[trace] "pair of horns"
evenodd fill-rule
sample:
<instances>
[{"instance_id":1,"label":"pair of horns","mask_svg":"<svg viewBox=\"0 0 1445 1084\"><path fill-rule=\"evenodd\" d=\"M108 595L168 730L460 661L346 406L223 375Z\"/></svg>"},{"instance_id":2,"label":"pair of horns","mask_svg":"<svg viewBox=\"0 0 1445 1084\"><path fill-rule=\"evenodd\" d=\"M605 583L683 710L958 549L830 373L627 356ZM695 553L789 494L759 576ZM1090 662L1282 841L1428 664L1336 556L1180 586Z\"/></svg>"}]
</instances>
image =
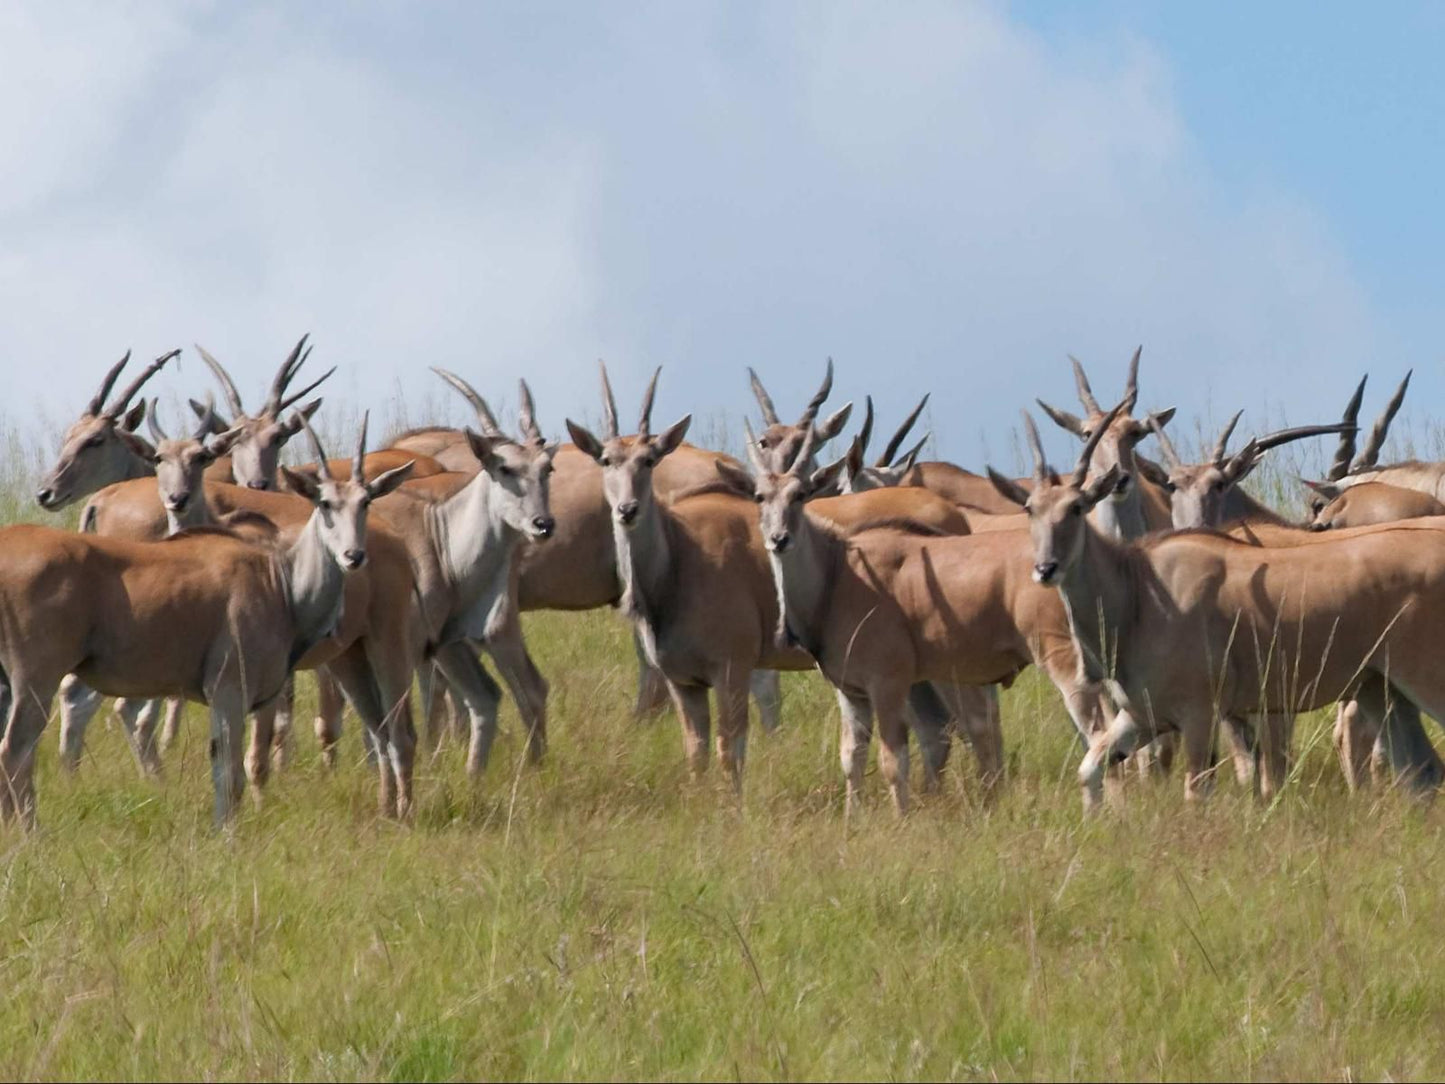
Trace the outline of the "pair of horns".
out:
<instances>
[{"instance_id":1,"label":"pair of horns","mask_svg":"<svg viewBox=\"0 0 1445 1084\"><path fill-rule=\"evenodd\" d=\"M305 431L318 463L318 472L338 482L343 480L332 472L330 460L317 434L303 413L298 412L294 415ZM364 462L369 424L369 410L363 414L363 421L351 467L351 481L358 484L365 484Z\"/></svg>"},{"instance_id":2,"label":"pair of horns","mask_svg":"<svg viewBox=\"0 0 1445 1084\"><path fill-rule=\"evenodd\" d=\"M1232 463L1240 465L1256 458L1271 449L1290 442L1315 436L1343 433L1351 440L1356 427L1351 422L1286 428L1261 437L1252 437L1232 459ZM1243 413L1242 409L1234 415L1221 432L1210 459L1210 465L1225 471L1231 462L1227 452L1228 443ZM1158 440L1171 470L1182 469L1185 465L1165 431L1164 423L1155 413L1149 416L1149 425Z\"/></svg>"},{"instance_id":3,"label":"pair of horns","mask_svg":"<svg viewBox=\"0 0 1445 1084\"><path fill-rule=\"evenodd\" d=\"M494 440L512 441L503 431L486 400L465 380L453 372L433 365L432 370L465 398L475 411L483 434ZM525 378L519 381L519 427L525 440L538 445L545 445L545 439L541 433L535 418L535 408L532 394Z\"/></svg>"},{"instance_id":4,"label":"pair of horns","mask_svg":"<svg viewBox=\"0 0 1445 1084\"><path fill-rule=\"evenodd\" d=\"M809 402L797 424L797 428L811 428L820 408L830 394L833 382L833 362L830 356L827 361L824 379L819 389ZM765 421L770 425L782 425L780 419L773 403L756 372L749 366L749 374L751 387L763 413Z\"/></svg>"},{"instance_id":5,"label":"pair of horns","mask_svg":"<svg viewBox=\"0 0 1445 1084\"><path fill-rule=\"evenodd\" d=\"M225 427L215 413L213 397L208 394L204 406L196 411L200 420L190 439L197 442L203 442L213 432L223 431ZM159 397L151 399L147 417L147 424L152 437L157 443L170 440L159 421Z\"/></svg>"},{"instance_id":6,"label":"pair of horns","mask_svg":"<svg viewBox=\"0 0 1445 1084\"><path fill-rule=\"evenodd\" d=\"M301 338L283 363L273 380L264 405L258 417L277 417L316 388L337 371L335 366L297 393L287 396L286 390L310 355L312 348L308 345L309 333ZM235 419L247 416L241 398L234 382L221 363L197 343L196 349L221 386L228 407Z\"/></svg>"},{"instance_id":7,"label":"pair of horns","mask_svg":"<svg viewBox=\"0 0 1445 1084\"><path fill-rule=\"evenodd\" d=\"M605 432L604 439L615 439L620 436L617 407L604 361L599 361L599 366L603 393ZM640 413L637 433L638 437L645 440L651 436L650 427L656 388L661 369L660 365L655 370L644 392Z\"/></svg>"},{"instance_id":8,"label":"pair of horns","mask_svg":"<svg viewBox=\"0 0 1445 1084\"><path fill-rule=\"evenodd\" d=\"M921 414L929 399L929 394L925 394L915 408L904 420L874 464L875 467L882 468L892 466L898 460L897 452L903 441ZM857 439L859 459L865 453L871 438L874 421L874 410L870 395L865 398L865 420ZM916 454L928 437L925 436L908 454Z\"/></svg>"},{"instance_id":9,"label":"pair of horns","mask_svg":"<svg viewBox=\"0 0 1445 1084\"><path fill-rule=\"evenodd\" d=\"M87 413L93 416L104 416L115 420L124 412L131 399L142 386L171 360L179 356L181 349L175 349L157 358L144 369L107 408L104 403L120 373L129 361L132 353L128 351L108 372L87 407Z\"/></svg>"},{"instance_id":10,"label":"pair of horns","mask_svg":"<svg viewBox=\"0 0 1445 1084\"><path fill-rule=\"evenodd\" d=\"M1069 355L1075 377L1077 391L1081 404L1093 416L1103 415L1103 411L1093 393L1081 362L1074 355ZM1142 351L1142 344L1134 352L1130 360L1126 386L1122 403L1124 413L1128 413L1136 405L1138 397L1138 369Z\"/></svg>"},{"instance_id":11,"label":"pair of horns","mask_svg":"<svg viewBox=\"0 0 1445 1084\"><path fill-rule=\"evenodd\" d=\"M1071 481L1075 487L1082 487L1086 479L1093 453L1114 420L1129 407L1129 399L1127 395L1125 399L1108 412L1094 428L1078 458ZM1047 463L1037 428L1030 414L1025 410L1022 414L1028 441L1035 463L1035 479L1039 484L1058 483L1058 474Z\"/></svg>"},{"instance_id":12,"label":"pair of horns","mask_svg":"<svg viewBox=\"0 0 1445 1084\"><path fill-rule=\"evenodd\" d=\"M1104 413L1092 391L1081 362L1076 357L1068 355L1072 365L1079 399L1085 410L1088 421L1052 406L1041 399L1035 399L1039 406L1056 424L1082 438L1088 430L1095 427L1094 422ZM1141 345L1135 351L1130 361L1124 396L1122 402L1122 413L1129 414L1138 401L1138 370L1142 349Z\"/></svg>"},{"instance_id":13,"label":"pair of horns","mask_svg":"<svg viewBox=\"0 0 1445 1084\"><path fill-rule=\"evenodd\" d=\"M1361 471L1376 465L1390 425L1402 405L1413 371L1409 370L1373 427L1364 451L1355 459L1355 436L1358 430L1358 415L1368 375L1362 379L1346 406L1341 423L1346 429L1341 429L1341 440L1327 477L1328 481L1338 481L1350 473Z\"/></svg>"}]
</instances>

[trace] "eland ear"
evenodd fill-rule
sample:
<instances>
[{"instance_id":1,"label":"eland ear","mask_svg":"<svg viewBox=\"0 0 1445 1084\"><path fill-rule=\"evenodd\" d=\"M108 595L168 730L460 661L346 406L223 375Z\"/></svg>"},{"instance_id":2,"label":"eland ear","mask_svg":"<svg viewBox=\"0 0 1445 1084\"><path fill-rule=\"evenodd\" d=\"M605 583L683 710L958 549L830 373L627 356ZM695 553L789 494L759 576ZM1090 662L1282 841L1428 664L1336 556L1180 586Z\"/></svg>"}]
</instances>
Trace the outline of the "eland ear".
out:
<instances>
[{"instance_id":1,"label":"eland ear","mask_svg":"<svg viewBox=\"0 0 1445 1084\"><path fill-rule=\"evenodd\" d=\"M1316 493L1327 500L1333 500L1339 497L1343 491L1343 487L1334 482L1328 481L1317 481L1301 478L1300 481Z\"/></svg>"},{"instance_id":2,"label":"eland ear","mask_svg":"<svg viewBox=\"0 0 1445 1084\"><path fill-rule=\"evenodd\" d=\"M300 432L303 427L303 420L309 421L322 404L323 400L319 398L295 410L288 419L282 423L284 431L288 434L288 439Z\"/></svg>"},{"instance_id":3,"label":"eland ear","mask_svg":"<svg viewBox=\"0 0 1445 1084\"><path fill-rule=\"evenodd\" d=\"M1138 472L1144 479L1161 488L1167 487L1169 483L1169 475L1163 468L1152 462L1136 456L1135 465Z\"/></svg>"},{"instance_id":4,"label":"eland ear","mask_svg":"<svg viewBox=\"0 0 1445 1084\"><path fill-rule=\"evenodd\" d=\"M140 424L144 420L147 408L147 404L144 398L128 410L122 417L119 424L119 429L127 431L134 431Z\"/></svg>"},{"instance_id":5,"label":"eland ear","mask_svg":"<svg viewBox=\"0 0 1445 1084\"><path fill-rule=\"evenodd\" d=\"M124 428L116 428L116 434L132 453L148 463L154 463L156 459L156 450L149 442L142 437Z\"/></svg>"},{"instance_id":6,"label":"eland ear","mask_svg":"<svg viewBox=\"0 0 1445 1084\"><path fill-rule=\"evenodd\" d=\"M987 470L988 477L996 490L1006 499L1020 506L1026 506L1029 499L1029 493L1015 481L1002 475L990 466Z\"/></svg>"},{"instance_id":7,"label":"eland ear","mask_svg":"<svg viewBox=\"0 0 1445 1084\"><path fill-rule=\"evenodd\" d=\"M295 470L282 466L280 471L288 489L292 492L305 497L313 503L319 502L320 497L320 483L316 476L306 470Z\"/></svg>"},{"instance_id":8,"label":"eland ear","mask_svg":"<svg viewBox=\"0 0 1445 1084\"><path fill-rule=\"evenodd\" d=\"M1082 439L1086 439L1086 431L1082 420L1072 413L1054 407L1039 399L1034 400L1044 412L1060 427Z\"/></svg>"},{"instance_id":9,"label":"eland ear","mask_svg":"<svg viewBox=\"0 0 1445 1084\"><path fill-rule=\"evenodd\" d=\"M484 469L488 469L495 461L495 439L477 432L469 427L465 427L464 432L470 449Z\"/></svg>"},{"instance_id":10,"label":"eland ear","mask_svg":"<svg viewBox=\"0 0 1445 1084\"><path fill-rule=\"evenodd\" d=\"M822 444L836 436L846 424L852 409L852 403L848 403L841 408L827 419L820 425L814 427L816 435L816 444Z\"/></svg>"},{"instance_id":11,"label":"eland ear","mask_svg":"<svg viewBox=\"0 0 1445 1084\"><path fill-rule=\"evenodd\" d=\"M666 456L676 450L682 443L692 421L692 415L688 414L667 429L655 439L654 447L659 457Z\"/></svg>"},{"instance_id":12,"label":"eland ear","mask_svg":"<svg viewBox=\"0 0 1445 1084\"><path fill-rule=\"evenodd\" d=\"M408 479L412 473L415 466L414 460L384 472L366 484L367 493L373 500L384 496L394 491Z\"/></svg>"},{"instance_id":13,"label":"eland ear","mask_svg":"<svg viewBox=\"0 0 1445 1084\"><path fill-rule=\"evenodd\" d=\"M1087 506L1092 507L1114 492L1121 474L1120 467L1116 463L1102 475L1086 485L1082 490L1081 497Z\"/></svg>"},{"instance_id":14,"label":"eland ear","mask_svg":"<svg viewBox=\"0 0 1445 1084\"><path fill-rule=\"evenodd\" d=\"M227 454L245 432L240 428L233 428L209 439L204 446L205 453L214 460Z\"/></svg>"},{"instance_id":15,"label":"eland ear","mask_svg":"<svg viewBox=\"0 0 1445 1084\"><path fill-rule=\"evenodd\" d=\"M603 452L602 444L589 430L567 418L565 424L575 446L596 461L600 462Z\"/></svg>"},{"instance_id":16,"label":"eland ear","mask_svg":"<svg viewBox=\"0 0 1445 1084\"><path fill-rule=\"evenodd\" d=\"M194 399L188 399L188 404L199 420L205 421L209 419L210 433L219 434L226 431L226 424L215 412L212 404L200 402Z\"/></svg>"},{"instance_id":17,"label":"eland ear","mask_svg":"<svg viewBox=\"0 0 1445 1084\"><path fill-rule=\"evenodd\" d=\"M847 461L845 457L814 471L808 481L807 495L809 499L827 496L837 496L840 490L843 470Z\"/></svg>"},{"instance_id":18,"label":"eland ear","mask_svg":"<svg viewBox=\"0 0 1445 1084\"><path fill-rule=\"evenodd\" d=\"M717 472L726 483L743 495L750 497L754 496L756 492L755 479L737 464L725 459L717 459L714 464Z\"/></svg>"}]
</instances>

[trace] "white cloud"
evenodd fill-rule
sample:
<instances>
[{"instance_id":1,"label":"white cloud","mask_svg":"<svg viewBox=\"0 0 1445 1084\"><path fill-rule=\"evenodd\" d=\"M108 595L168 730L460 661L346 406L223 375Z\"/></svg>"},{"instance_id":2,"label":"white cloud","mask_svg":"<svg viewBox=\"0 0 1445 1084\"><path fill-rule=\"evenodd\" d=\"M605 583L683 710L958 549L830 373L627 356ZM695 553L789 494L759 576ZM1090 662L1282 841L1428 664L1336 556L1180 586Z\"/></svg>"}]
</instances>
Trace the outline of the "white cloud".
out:
<instances>
[{"instance_id":1,"label":"white cloud","mask_svg":"<svg viewBox=\"0 0 1445 1084\"><path fill-rule=\"evenodd\" d=\"M1016 408L1036 395L1067 400L1066 350L1092 361L1100 396L1115 395L1129 351L1145 343L1145 402L1289 398L1292 415L1336 405L1378 323L1327 227L1288 192L1229 202L1173 101L1167 59L1134 38L1052 45L985 5L919 4L606 9L558 19L546 8L369 9L338 15L308 8L95 10L84 20L13 5L0 14L0 131L22 165L0 177L0 340L13 396L73 410L108 361L130 344L145 352L201 340L257 391L300 331L315 332L318 362L343 364L338 390L380 406L397 379L429 381L424 364L455 366L500 399L526 374L553 432L565 413L596 413L593 359L607 357L628 400L653 364L667 365L658 414L748 406L742 365L757 364L784 410L800 408L829 353L838 359L840 395L873 394L890 418L931 388L944 452L969 461L1002 448ZM1343 376L1301 388L1260 379L1262 368L1303 359Z\"/></svg>"}]
</instances>

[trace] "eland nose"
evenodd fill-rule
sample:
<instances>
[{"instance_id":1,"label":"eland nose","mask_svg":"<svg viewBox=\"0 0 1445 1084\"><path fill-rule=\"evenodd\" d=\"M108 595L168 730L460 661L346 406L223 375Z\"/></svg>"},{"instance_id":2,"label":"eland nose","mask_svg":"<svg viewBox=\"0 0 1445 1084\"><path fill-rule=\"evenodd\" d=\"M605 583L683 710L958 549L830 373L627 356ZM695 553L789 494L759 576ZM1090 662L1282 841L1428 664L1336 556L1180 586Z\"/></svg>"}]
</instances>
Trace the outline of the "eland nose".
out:
<instances>
[{"instance_id":1,"label":"eland nose","mask_svg":"<svg viewBox=\"0 0 1445 1084\"><path fill-rule=\"evenodd\" d=\"M629 525L635 521L639 511L639 503L635 500L631 500L619 505L617 511L618 518L625 525Z\"/></svg>"},{"instance_id":2,"label":"eland nose","mask_svg":"<svg viewBox=\"0 0 1445 1084\"><path fill-rule=\"evenodd\" d=\"M533 517L532 524L538 537L545 539L550 538L555 528L555 522L552 516L539 516Z\"/></svg>"},{"instance_id":3,"label":"eland nose","mask_svg":"<svg viewBox=\"0 0 1445 1084\"><path fill-rule=\"evenodd\" d=\"M177 511L182 510L188 505L191 495L189 491L183 491L172 494L169 498L166 503L169 509Z\"/></svg>"},{"instance_id":4,"label":"eland nose","mask_svg":"<svg viewBox=\"0 0 1445 1084\"><path fill-rule=\"evenodd\" d=\"M343 566L349 570L356 570L362 567L366 560L366 554L365 550L357 549L347 549L343 555Z\"/></svg>"},{"instance_id":5,"label":"eland nose","mask_svg":"<svg viewBox=\"0 0 1445 1084\"><path fill-rule=\"evenodd\" d=\"M1046 584L1052 581L1056 574L1059 566L1057 561L1035 563L1034 572L1036 581L1042 584Z\"/></svg>"},{"instance_id":6,"label":"eland nose","mask_svg":"<svg viewBox=\"0 0 1445 1084\"><path fill-rule=\"evenodd\" d=\"M37 502L44 507L48 507L54 498L54 490L48 486L39 490L36 495Z\"/></svg>"},{"instance_id":7,"label":"eland nose","mask_svg":"<svg viewBox=\"0 0 1445 1084\"><path fill-rule=\"evenodd\" d=\"M270 486L268 482L264 480L254 480L247 483L247 487L254 490L266 490L270 488Z\"/></svg>"},{"instance_id":8,"label":"eland nose","mask_svg":"<svg viewBox=\"0 0 1445 1084\"><path fill-rule=\"evenodd\" d=\"M773 550L780 553L787 549L790 541L790 536L788 532L775 532L770 535L771 546Z\"/></svg>"}]
</instances>

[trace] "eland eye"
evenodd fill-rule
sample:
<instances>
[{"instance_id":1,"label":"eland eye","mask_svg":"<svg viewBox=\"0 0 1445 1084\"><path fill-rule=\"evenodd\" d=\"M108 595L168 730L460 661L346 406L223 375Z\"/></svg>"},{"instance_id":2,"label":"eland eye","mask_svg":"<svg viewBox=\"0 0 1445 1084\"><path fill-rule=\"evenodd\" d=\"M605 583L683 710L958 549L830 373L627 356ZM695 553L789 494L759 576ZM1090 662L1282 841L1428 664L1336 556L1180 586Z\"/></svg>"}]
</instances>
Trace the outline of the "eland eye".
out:
<instances>
[{"instance_id":1,"label":"eland eye","mask_svg":"<svg viewBox=\"0 0 1445 1084\"><path fill-rule=\"evenodd\" d=\"M603 454L598 461L600 466L606 468L611 466L611 457Z\"/></svg>"},{"instance_id":2,"label":"eland eye","mask_svg":"<svg viewBox=\"0 0 1445 1084\"><path fill-rule=\"evenodd\" d=\"M511 468L505 465L500 465L498 469L499 474L504 477L514 477L516 472Z\"/></svg>"},{"instance_id":3,"label":"eland eye","mask_svg":"<svg viewBox=\"0 0 1445 1084\"><path fill-rule=\"evenodd\" d=\"M761 493L755 493L753 497L754 502L759 505L763 505L765 498Z\"/></svg>"},{"instance_id":4,"label":"eland eye","mask_svg":"<svg viewBox=\"0 0 1445 1084\"><path fill-rule=\"evenodd\" d=\"M1163 487L1165 491L1171 494L1177 492L1178 487L1174 481L1166 481Z\"/></svg>"},{"instance_id":5,"label":"eland eye","mask_svg":"<svg viewBox=\"0 0 1445 1084\"><path fill-rule=\"evenodd\" d=\"M1073 516L1081 516L1083 512L1082 504L1076 502L1070 506L1069 514Z\"/></svg>"},{"instance_id":6,"label":"eland eye","mask_svg":"<svg viewBox=\"0 0 1445 1084\"><path fill-rule=\"evenodd\" d=\"M103 435L99 433L89 438L85 443L83 447L98 447L103 441Z\"/></svg>"}]
</instances>

